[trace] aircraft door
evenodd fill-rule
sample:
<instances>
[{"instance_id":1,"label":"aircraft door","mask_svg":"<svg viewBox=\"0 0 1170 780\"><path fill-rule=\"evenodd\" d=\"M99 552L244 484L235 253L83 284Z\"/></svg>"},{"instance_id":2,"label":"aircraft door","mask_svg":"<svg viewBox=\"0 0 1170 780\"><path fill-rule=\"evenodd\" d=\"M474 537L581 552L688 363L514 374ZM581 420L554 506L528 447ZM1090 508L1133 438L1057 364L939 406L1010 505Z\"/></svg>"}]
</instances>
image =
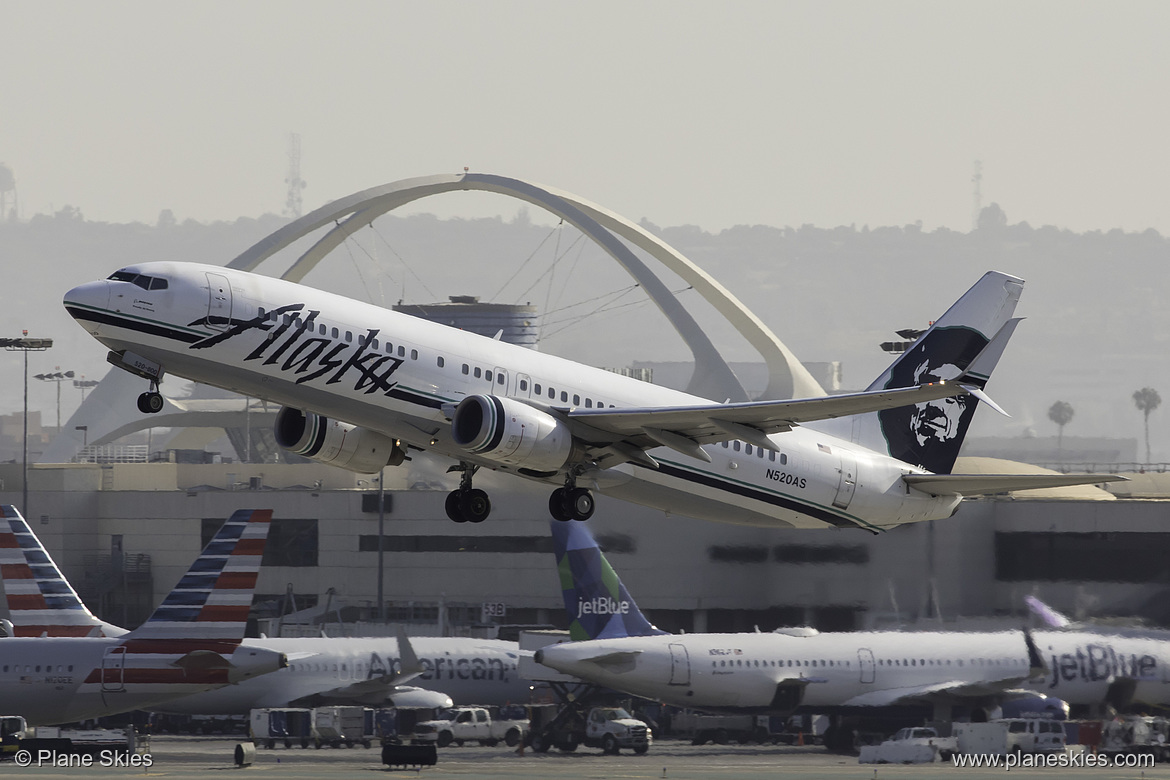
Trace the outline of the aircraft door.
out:
<instances>
[{"instance_id":1,"label":"aircraft door","mask_svg":"<svg viewBox=\"0 0 1170 780\"><path fill-rule=\"evenodd\" d=\"M864 684L871 684L875 682L876 670L876 666L874 656L871 650L866 648L859 648L858 654L860 673L860 682Z\"/></svg>"},{"instance_id":2,"label":"aircraft door","mask_svg":"<svg viewBox=\"0 0 1170 780\"><path fill-rule=\"evenodd\" d=\"M505 369L496 366L493 371L494 375L494 387L490 392L495 395L500 396L508 396L510 388L509 385L509 372Z\"/></svg>"},{"instance_id":3,"label":"aircraft door","mask_svg":"<svg viewBox=\"0 0 1170 780\"><path fill-rule=\"evenodd\" d=\"M685 646L677 643L673 643L668 645L671 655L671 674L669 682L670 685L690 685L690 677L689 656Z\"/></svg>"},{"instance_id":4,"label":"aircraft door","mask_svg":"<svg viewBox=\"0 0 1170 780\"><path fill-rule=\"evenodd\" d=\"M102 658L101 688L103 692L125 691L124 683L126 651L125 646L117 646L111 648L107 648Z\"/></svg>"},{"instance_id":5,"label":"aircraft door","mask_svg":"<svg viewBox=\"0 0 1170 780\"><path fill-rule=\"evenodd\" d=\"M836 496L833 501L833 506L840 509L847 509L855 492L857 480L857 458L852 452L840 451L840 478Z\"/></svg>"},{"instance_id":6,"label":"aircraft door","mask_svg":"<svg viewBox=\"0 0 1170 780\"><path fill-rule=\"evenodd\" d=\"M208 282L209 300L206 323L209 327L219 330L226 330L230 325L232 310L232 293L230 283L226 276L210 272L206 274Z\"/></svg>"}]
</instances>

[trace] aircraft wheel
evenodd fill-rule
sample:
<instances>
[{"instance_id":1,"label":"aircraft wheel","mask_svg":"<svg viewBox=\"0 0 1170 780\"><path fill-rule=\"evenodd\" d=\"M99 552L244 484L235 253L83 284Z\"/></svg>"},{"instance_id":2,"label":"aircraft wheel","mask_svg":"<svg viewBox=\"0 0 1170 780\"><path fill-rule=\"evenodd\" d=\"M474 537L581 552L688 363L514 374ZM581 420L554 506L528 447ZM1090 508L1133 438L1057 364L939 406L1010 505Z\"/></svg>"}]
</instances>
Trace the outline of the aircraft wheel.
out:
<instances>
[{"instance_id":1,"label":"aircraft wheel","mask_svg":"<svg viewBox=\"0 0 1170 780\"><path fill-rule=\"evenodd\" d=\"M587 520L593 515L595 507L594 499L590 491L584 488L576 488L569 492L569 513L573 520L583 521Z\"/></svg>"},{"instance_id":2,"label":"aircraft wheel","mask_svg":"<svg viewBox=\"0 0 1170 780\"><path fill-rule=\"evenodd\" d=\"M558 488L551 493L549 501L549 511L552 517L559 521L566 522L572 519L567 502L564 488Z\"/></svg>"},{"instance_id":3,"label":"aircraft wheel","mask_svg":"<svg viewBox=\"0 0 1170 780\"><path fill-rule=\"evenodd\" d=\"M137 400L138 410L145 414L154 414L160 412L164 405L164 400L162 394L155 392L147 392L141 394Z\"/></svg>"},{"instance_id":4,"label":"aircraft wheel","mask_svg":"<svg viewBox=\"0 0 1170 780\"><path fill-rule=\"evenodd\" d=\"M483 522L489 516L491 509L491 502L486 492L479 489L470 489L459 497L459 507L463 516L468 522L475 523Z\"/></svg>"},{"instance_id":5,"label":"aircraft wheel","mask_svg":"<svg viewBox=\"0 0 1170 780\"><path fill-rule=\"evenodd\" d=\"M551 747L551 742L547 736L541 733L537 732L531 735L530 746L535 752L542 753L547 753Z\"/></svg>"},{"instance_id":6,"label":"aircraft wheel","mask_svg":"<svg viewBox=\"0 0 1170 780\"><path fill-rule=\"evenodd\" d=\"M453 521L457 523L462 523L468 520L463 514L460 506L461 500L460 492L457 490L449 493L445 501L445 510L448 517Z\"/></svg>"},{"instance_id":7,"label":"aircraft wheel","mask_svg":"<svg viewBox=\"0 0 1170 780\"><path fill-rule=\"evenodd\" d=\"M444 748L449 746L454 741L453 736L450 732L444 731L439 733L436 741L437 747Z\"/></svg>"}]
</instances>

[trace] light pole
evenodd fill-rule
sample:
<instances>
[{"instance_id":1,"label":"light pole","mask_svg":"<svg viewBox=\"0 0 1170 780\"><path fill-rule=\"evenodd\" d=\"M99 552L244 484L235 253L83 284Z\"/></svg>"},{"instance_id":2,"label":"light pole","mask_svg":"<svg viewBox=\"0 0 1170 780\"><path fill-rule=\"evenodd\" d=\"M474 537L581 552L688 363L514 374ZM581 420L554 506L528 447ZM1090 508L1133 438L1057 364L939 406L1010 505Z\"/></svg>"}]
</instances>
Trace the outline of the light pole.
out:
<instances>
[{"instance_id":1,"label":"light pole","mask_svg":"<svg viewBox=\"0 0 1170 780\"><path fill-rule=\"evenodd\" d=\"M22 514L28 519L27 503L28 499L28 371L28 351L44 351L52 347L53 343L52 339L42 338L28 338L28 330L22 330L22 338L12 339L0 338L0 346L9 351L19 351L23 353L24 370L23 375L23 389L24 393L23 416L22 478Z\"/></svg>"},{"instance_id":2,"label":"light pole","mask_svg":"<svg viewBox=\"0 0 1170 780\"><path fill-rule=\"evenodd\" d=\"M384 481L385 471L384 466L379 473L379 508L378 533L377 582L378 614L380 623L385 624L387 616L384 594L384 541L385 497Z\"/></svg>"},{"instance_id":3,"label":"light pole","mask_svg":"<svg viewBox=\"0 0 1170 780\"><path fill-rule=\"evenodd\" d=\"M72 371L61 372L58 365L54 373L37 374L33 377L39 380L56 382L57 388L56 408L57 416L56 426L59 433L61 428L61 414L60 410L61 392L61 382L67 379L72 379L76 374Z\"/></svg>"},{"instance_id":4,"label":"light pole","mask_svg":"<svg viewBox=\"0 0 1170 780\"><path fill-rule=\"evenodd\" d=\"M85 380L83 374L81 380L73 380L73 386L81 390L82 396L82 403L84 403L86 391L100 384L100 381L96 380Z\"/></svg>"}]
</instances>

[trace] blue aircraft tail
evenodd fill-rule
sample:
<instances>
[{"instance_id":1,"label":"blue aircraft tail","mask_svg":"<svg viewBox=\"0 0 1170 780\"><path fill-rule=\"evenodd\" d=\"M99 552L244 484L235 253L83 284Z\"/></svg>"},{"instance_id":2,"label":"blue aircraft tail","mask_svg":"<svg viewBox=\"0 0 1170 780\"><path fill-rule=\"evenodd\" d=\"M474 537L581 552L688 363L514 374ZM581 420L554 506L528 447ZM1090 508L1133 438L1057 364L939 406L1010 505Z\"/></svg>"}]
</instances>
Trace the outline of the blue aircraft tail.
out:
<instances>
[{"instance_id":1,"label":"blue aircraft tail","mask_svg":"<svg viewBox=\"0 0 1170 780\"><path fill-rule=\"evenodd\" d=\"M644 616L606 559L584 523L552 520L550 524L564 601L570 624L570 636L573 641L632 636L648 636L668 633L653 626Z\"/></svg>"}]
</instances>

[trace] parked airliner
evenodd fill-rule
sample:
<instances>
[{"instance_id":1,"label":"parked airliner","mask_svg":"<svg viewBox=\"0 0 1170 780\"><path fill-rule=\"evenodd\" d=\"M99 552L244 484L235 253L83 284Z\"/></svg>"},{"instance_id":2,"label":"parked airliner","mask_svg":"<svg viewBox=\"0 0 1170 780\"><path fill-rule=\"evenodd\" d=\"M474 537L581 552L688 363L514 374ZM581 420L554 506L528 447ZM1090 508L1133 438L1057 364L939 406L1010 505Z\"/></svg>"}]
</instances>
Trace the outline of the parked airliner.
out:
<instances>
[{"instance_id":1,"label":"parked airliner","mask_svg":"<svg viewBox=\"0 0 1170 780\"><path fill-rule=\"evenodd\" d=\"M242 643L271 514L268 510L239 511L229 519L144 625L116 637L73 635L10 636L0 639L0 697L6 712L23 715L31 726L70 722L159 705L169 700L262 677L288 665L284 653ZM13 617L46 623L48 611L58 608L49 594L19 589L7 597L18 608ZM62 623L72 633L80 623L70 615ZM6 520L19 517L11 506L1 509ZM17 566L13 576L23 584L26 580ZM3 551L7 562L12 548L5 543ZM2 566L7 578L9 563Z\"/></svg>"},{"instance_id":2,"label":"parked airliner","mask_svg":"<svg viewBox=\"0 0 1170 780\"><path fill-rule=\"evenodd\" d=\"M342 704L444 708L454 704L499 704L527 702L530 684L516 675L519 653L516 642L458 637L420 637L409 640L403 634L396 638L248 638L248 645L288 655L289 667L239 685L194 694L149 709L181 714L218 714L245 713L253 708ZM121 636L126 630L97 619L83 604L30 527L13 506L0 507L0 570L9 607L11 636Z\"/></svg>"},{"instance_id":3,"label":"parked airliner","mask_svg":"<svg viewBox=\"0 0 1170 780\"><path fill-rule=\"evenodd\" d=\"M446 499L446 512L454 521L484 521L491 509L490 497L472 484L476 469L488 467L558 486L550 495L549 512L559 520L586 520L595 509L592 490L673 513L722 522L778 527L859 527L874 530L952 515L964 495L1108 480L1102 475L958 475L950 473L985 384L1018 321L1011 318L1024 282L1005 274L989 271L865 392L799 400L719 403L279 279L213 266L159 261L120 268L107 279L74 287L63 298L68 312L109 351L108 361L150 382L138 405L146 413L163 409L158 383L169 373L283 405L276 422L276 442L299 455L365 474L403 462L409 449L428 450L457 460L462 482ZM809 425L842 417L837 425Z\"/></svg>"},{"instance_id":4,"label":"parked airliner","mask_svg":"<svg viewBox=\"0 0 1170 780\"><path fill-rule=\"evenodd\" d=\"M987 713L1006 700L1041 695L1076 705L1170 704L1170 643L1139 632L1116 631L957 632L881 631L820 633L808 628L779 629L771 633L668 634L649 624L583 524L553 523L552 532L572 641L537 649L534 660L559 672L634 695L683 707L713 711L786 713L796 709L827 714L856 714L896 705L918 705L932 709L935 719L949 720L952 705L966 705Z\"/></svg>"}]
</instances>

